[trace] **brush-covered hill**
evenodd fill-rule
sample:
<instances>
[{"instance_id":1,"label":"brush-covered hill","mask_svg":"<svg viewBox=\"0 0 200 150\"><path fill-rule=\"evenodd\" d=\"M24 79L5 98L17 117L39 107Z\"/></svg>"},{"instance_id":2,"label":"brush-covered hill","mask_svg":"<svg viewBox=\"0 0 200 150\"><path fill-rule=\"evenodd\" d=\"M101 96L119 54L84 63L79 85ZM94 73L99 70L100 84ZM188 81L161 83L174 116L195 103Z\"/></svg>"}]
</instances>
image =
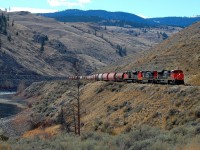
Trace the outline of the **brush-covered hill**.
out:
<instances>
[{"instance_id":1,"label":"brush-covered hill","mask_svg":"<svg viewBox=\"0 0 200 150\"><path fill-rule=\"evenodd\" d=\"M137 27L139 28L147 26L151 27L154 26L172 26L183 27L187 27L191 25L196 22L200 21L200 17L199 16L193 17L175 17L147 18L143 18L134 14L123 12L111 12L103 10L89 10L85 11L76 9L70 9L66 10L52 13L48 13L38 14L40 15L55 19L59 21L66 22L93 22L98 23L104 25L115 25L123 27L123 26L128 25L133 27Z\"/></svg>"},{"instance_id":2,"label":"brush-covered hill","mask_svg":"<svg viewBox=\"0 0 200 150\"><path fill-rule=\"evenodd\" d=\"M187 28L186 28L178 33L169 38L161 43L153 47L148 51L146 51L136 57L128 57L124 60L124 64L119 67L112 67L105 70L119 70L117 71L124 70L158 70L169 69L173 70L178 68L184 71L186 75L186 82L192 84L200 84L200 79L199 81L200 73L200 22L197 23ZM130 58L135 58L134 60Z\"/></svg>"},{"instance_id":3,"label":"brush-covered hill","mask_svg":"<svg viewBox=\"0 0 200 150\"><path fill-rule=\"evenodd\" d=\"M92 23L67 23L59 22L53 19L47 18L26 12L19 12L7 13L3 12L5 17L7 20L6 33L1 32L1 51L0 49L1 57L1 74L5 75L2 79L3 81L19 77L16 75L30 75L35 76L66 77L72 75L76 72L73 65L77 62L81 65L79 70L83 74L88 74L106 65L121 59L122 57L139 52L143 50L146 50L165 39L164 33L170 36L182 29L178 28L174 28L170 27L164 28L125 28L113 26L102 26Z\"/></svg>"},{"instance_id":4,"label":"brush-covered hill","mask_svg":"<svg viewBox=\"0 0 200 150\"><path fill-rule=\"evenodd\" d=\"M129 146L134 145L137 147L148 147L155 144L155 141L168 144L167 145L173 148L175 145L180 144L186 145L195 139L199 141L200 115L199 106L200 90L199 86L167 85L158 85L146 84L106 82L101 81L93 82L81 81L80 91L81 115L81 138L88 137L87 139L94 134L103 133L102 135L106 136L105 132L115 136L111 138L124 137L123 140ZM77 103L77 85L76 81L60 81L58 82L46 82L34 83L19 95L26 97L29 108L11 119L4 121L0 124L0 128L2 129L2 133L5 137L22 136L21 145L25 144L24 140L29 139L32 144L36 139L33 137L39 137L43 142L53 137L57 139L56 135L60 135L60 140L53 143L58 145L62 145L59 141L64 139L66 135L73 136L65 131L72 133L74 132L74 115L77 111L76 107ZM128 143L133 137L135 142ZM15 145L10 139L9 141L10 145ZM65 136L61 133L65 133Z\"/></svg>"},{"instance_id":5,"label":"brush-covered hill","mask_svg":"<svg viewBox=\"0 0 200 150\"><path fill-rule=\"evenodd\" d=\"M103 10L87 10L87 11L75 9L70 9L62 11L51 13L46 13L40 14L40 15L56 19L57 20L64 22L97 22L106 25L110 25L113 23L120 25L121 22L121 26L125 24L130 25L131 25L134 27L139 27L152 26L157 24L156 22L149 20L143 18L133 14L124 12L111 12Z\"/></svg>"},{"instance_id":6,"label":"brush-covered hill","mask_svg":"<svg viewBox=\"0 0 200 150\"><path fill-rule=\"evenodd\" d=\"M147 19L150 20L162 25L176 26L183 27L187 27L199 21L200 21L200 17L198 16L194 17L171 17L155 18L151 18Z\"/></svg>"}]
</instances>

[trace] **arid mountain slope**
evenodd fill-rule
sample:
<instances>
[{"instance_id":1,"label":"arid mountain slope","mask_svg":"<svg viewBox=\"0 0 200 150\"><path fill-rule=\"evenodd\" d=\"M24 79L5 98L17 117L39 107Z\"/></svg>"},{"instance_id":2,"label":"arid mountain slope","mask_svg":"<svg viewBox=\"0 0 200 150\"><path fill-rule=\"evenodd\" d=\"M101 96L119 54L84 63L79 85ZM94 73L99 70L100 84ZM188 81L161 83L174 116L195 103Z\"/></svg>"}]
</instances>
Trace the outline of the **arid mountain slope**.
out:
<instances>
[{"instance_id":1,"label":"arid mountain slope","mask_svg":"<svg viewBox=\"0 0 200 150\"><path fill-rule=\"evenodd\" d=\"M132 54L147 49L163 40L160 32L164 33L165 31L169 36L180 30L179 28L170 28L170 27L162 29L154 28L156 29L136 29L132 28L110 27L99 26L98 24L82 23L66 23L58 22L52 19L34 15L27 12L9 13L10 21L14 20L14 26L9 28L12 39L11 42L7 42L5 38L4 39L3 49L24 67L38 73L38 74L54 76L66 76L74 73L73 64L79 60L81 64L82 72L86 74L117 60L121 58L121 56ZM44 44L44 49L41 53L41 40L48 37Z\"/></svg>"},{"instance_id":2,"label":"arid mountain slope","mask_svg":"<svg viewBox=\"0 0 200 150\"><path fill-rule=\"evenodd\" d=\"M200 114L199 110L200 90L199 86L179 86L163 85L141 84L130 83L130 84L125 83L105 82L99 81L97 82L82 82L81 87L81 94L80 98L81 106L81 121L83 124L81 131L97 131L108 132L114 134L118 134L134 126L146 124L168 130L180 126L192 126L193 129L200 126ZM27 117L16 117L13 121L19 124L15 127L13 123L13 132L18 131L19 135L21 125L35 127L33 129L41 126L46 127L58 124L63 123L62 118L63 117L73 132L73 124L69 124L73 122L73 109L76 105L76 100L75 98L77 94L76 81L59 81L61 82L40 83L36 83L29 87L22 95L26 97L30 107L26 111ZM21 133L25 131L22 129Z\"/></svg>"},{"instance_id":3,"label":"arid mountain slope","mask_svg":"<svg viewBox=\"0 0 200 150\"><path fill-rule=\"evenodd\" d=\"M200 71L200 22L197 23L185 29L174 35L160 44L153 47L149 50L144 52L136 57L134 55L131 60L131 56L127 57L124 64L117 68L116 67L112 67L109 69L113 68L113 70L129 70L127 69L136 70L152 70L173 69L177 69L177 68L181 69L185 72L186 76L186 79L187 83L198 84L199 86L200 79L199 81Z\"/></svg>"}]
</instances>

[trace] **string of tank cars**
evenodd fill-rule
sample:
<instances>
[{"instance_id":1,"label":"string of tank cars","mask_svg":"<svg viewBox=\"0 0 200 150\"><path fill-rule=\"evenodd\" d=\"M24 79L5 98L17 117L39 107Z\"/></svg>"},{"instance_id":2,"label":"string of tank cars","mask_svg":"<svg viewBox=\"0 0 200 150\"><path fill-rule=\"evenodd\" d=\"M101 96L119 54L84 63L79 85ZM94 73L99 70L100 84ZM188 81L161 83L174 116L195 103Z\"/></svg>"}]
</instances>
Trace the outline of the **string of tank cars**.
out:
<instances>
[{"instance_id":1,"label":"string of tank cars","mask_svg":"<svg viewBox=\"0 0 200 150\"><path fill-rule=\"evenodd\" d=\"M69 79L74 80L79 80L77 79L83 80L83 79L87 80L102 81L124 82L145 83L151 83L160 84L164 83L168 84L179 85L184 84L184 74L182 70L164 70L162 71L131 71L119 72L101 73L85 76L75 76L69 77Z\"/></svg>"}]
</instances>

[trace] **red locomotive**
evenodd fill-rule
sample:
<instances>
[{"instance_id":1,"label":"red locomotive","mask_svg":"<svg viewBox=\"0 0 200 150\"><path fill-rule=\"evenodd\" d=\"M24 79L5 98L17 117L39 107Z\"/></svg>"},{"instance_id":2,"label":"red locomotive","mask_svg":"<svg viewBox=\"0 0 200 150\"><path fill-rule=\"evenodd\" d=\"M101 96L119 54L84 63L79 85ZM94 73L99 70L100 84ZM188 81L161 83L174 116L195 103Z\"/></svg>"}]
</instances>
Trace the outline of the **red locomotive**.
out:
<instances>
[{"instance_id":1,"label":"red locomotive","mask_svg":"<svg viewBox=\"0 0 200 150\"><path fill-rule=\"evenodd\" d=\"M105 73L101 73L88 76L84 77L82 76L78 76L70 77L70 79L75 80L79 79L83 79L99 81L105 81L126 82L142 83L146 83L171 84L184 84L184 74L182 70L164 70L162 71L131 71L119 72Z\"/></svg>"}]
</instances>

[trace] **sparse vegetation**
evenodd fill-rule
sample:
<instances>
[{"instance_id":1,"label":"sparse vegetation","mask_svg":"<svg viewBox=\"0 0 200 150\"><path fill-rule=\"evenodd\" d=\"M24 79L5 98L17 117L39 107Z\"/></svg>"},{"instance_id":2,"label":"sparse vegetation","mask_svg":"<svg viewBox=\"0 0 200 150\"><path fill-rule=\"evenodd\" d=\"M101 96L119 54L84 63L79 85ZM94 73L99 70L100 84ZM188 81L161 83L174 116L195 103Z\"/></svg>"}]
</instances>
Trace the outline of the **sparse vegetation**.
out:
<instances>
[{"instance_id":1,"label":"sparse vegetation","mask_svg":"<svg viewBox=\"0 0 200 150\"><path fill-rule=\"evenodd\" d=\"M101 82L89 83L83 88L84 84L78 84L78 93L85 109L82 113L82 117L81 122L77 123L78 117L73 117L75 112L72 106L77 105L72 101L77 98L75 88L77 84L73 81L56 81L54 82L46 82L34 83L24 91L23 83L19 89L20 94L27 98L28 109L26 110L30 115L29 119L30 127L26 130L33 130L24 134L29 135L30 133L37 135L32 139L7 137L5 133L0 133L0 148L11 149L103 149L182 149L194 146L199 147L200 137L199 87L189 86L184 86L158 85L130 83L131 84L108 82ZM58 26L53 30L48 26L43 26L52 39L56 37L59 40L51 40L48 42L48 35L30 31L26 33L25 30L30 30L23 26L20 26L21 29L19 39L23 34L24 38L29 37L29 40L23 40L28 46L20 46L16 44L18 39L12 34L12 43L17 45L20 50L19 52L13 52L13 48L3 48L10 53L16 53L16 56L22 51L26 54L33 54L31 49L39 49L38 45L41 44L41 51L45 51L44 56L40 56L41 52L35 51L36 55L29 63L30 56L26 58L27 68L36 67L30 63L39 61L38 66L43 66L41 70L34 69L42 74L46 74L60 76L68 74L68 69L62 72L62 68L70 68L72 73L76 70L72 64L78 60L85 65L84 61L88 61L88 64L98 63L92 56L98 54L100 55L98 47L103 47L105 54L97 57L103 60L100 64L105 61L107 63L112 61L107 59L108 54L112 53L112 59L120 58L127 55L126 49L122 43L129 43L136 42L126 48L128 50L141 44L145 47L151 46L151 41L146 45L140 43L141 41L134 41L137 37L136 33L141 32L139 37L148 40L142 37L145 36L154 37L158 40L155 29L145 28L140 30L125 28L112 27L108 26L97 27L94 25L82 25L76 24L72 26L66 23L61 27L65 26L64 30L58 31ZM157 65L161 64L162 58L169 62L180 59L170 54L170 43L166 49L166 60L165 55L157 57L154 52L146 52L150 54L148 63L155 60ZM64 134L59 134L53 138L44 130L55 125L62 125ZM82 132L80 138L68 133L74 130L81 127ZM21 119L23 114L12 124L21 127L25 123ZM134 64L144 68L150 66L146 66L144 60L140 60L136 59L138 63ZM113 32L120 36L125 33L126 38L120 39L111 37ZM119 67L114 71L129 69L134 67L126 65L123 69ZM187 43L178 45L179 49L187 48ZM9 79L4 84L8 87L13 86ZM124 22L113 22L119 24L123 27L128 24ZM162 33L163 38L167 38L169 32ZM6 57L8 58L7 54L2 54L2 61ZM11 132L25 133L19 129ZM38 130L43 130L42 134L37 133ZM82 43L81 49L77 43ZM74 38L76 45L72 45ZM37 44L31 47L32 42ZM23 73L24 68L20 65L21 69ZM194 50L198 49L198 45L196 45ZM71 38L65 38L67 34ZM9 30L7 37L11 34ZM19 74L13 73L15 77ZM189 49L187 53L192 53ZM42 59L37 59L38 55ZM65 66L65 62L70 62L66 65ZM11 25L15 28L17 25ZM19 59L20 62L25 59ZM87 132L91 130L96 132ZM115 49L117 49L117 56L116 54Z\"/></svg>"},{"instance_id":2,"label":"sparse vegetation","mask_svg":"<svg viewBox=\"0 0 200 150\"><path fill-rule=\"evenodd\" d=\"M61 133L54 137L49 139L43 140L39 137L35 137L32 139L12 139L7 142L0 142L0 148L7 148L18 149L22 150L27 149L70 149L74 150L85 149L89 150L110 149L114 149L118 150L125 149L146 149L150 150L161 149L178 149L176 148L185 149L190 149L192 147L196 147L200 146L199 144L200 140L200 134L195 135L191 129L183 128L177 128L171 131L164 131L157 128L152 127L148 126L142 126L133 128L127 133L115 136L103 133L87 132L83 133L79 138L71 134ZM105 128L108 129L110 125L105 123Z\"/></svg>"},{"instance_id":3,"label":"sparse vegetation","mask_svg":"<svg viewBox=\"0 0 200 150\"><path fill-rule=\"evenodd\" d=\"M123 48L119 45L117 45L116 50L117 48L116 52L122 57L127 55L126 48L127 47Z\"/></svg>"},{"instance_id":4,"label":"sparse vegetation","mask_svg":"<svg viewBox=\"0 0 200 150\"><path fill-rule=\"evenodd\" d=\"M7 29L9 18L8 18L2 13L0 17L0 33L4 33L2 34L7 35Z\"/></svg>"},{"instance_id":5,"label":"sparse vegetation","mask_svg":"<svg viewBox=\"0 0 200 150\"><path fill-rule=\"evenodd\" d=\"M0 51L2 46L1 36L0 34Z\"/></svg>"}]
</instances>

